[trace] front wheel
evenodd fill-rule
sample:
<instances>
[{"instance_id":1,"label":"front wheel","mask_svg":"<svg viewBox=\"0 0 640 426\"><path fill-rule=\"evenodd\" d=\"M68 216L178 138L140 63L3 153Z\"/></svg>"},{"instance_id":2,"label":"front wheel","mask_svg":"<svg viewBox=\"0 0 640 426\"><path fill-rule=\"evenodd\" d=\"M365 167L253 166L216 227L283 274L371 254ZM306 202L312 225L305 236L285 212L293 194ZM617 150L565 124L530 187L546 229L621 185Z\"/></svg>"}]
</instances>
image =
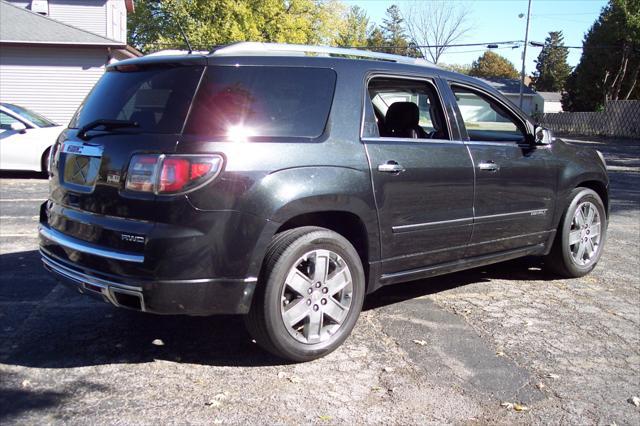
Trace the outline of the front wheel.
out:
<instances>
[{"instance_id":1,"label":"front wheel","mask_svg":"<svg viewBox=\"0 0 640 426\"><path fill-rule=\"evenodd\" d=\"M341 345L351 332L361 311L365 290L365 281L362 264L356 251L347 239L332 231L316 227L303 227L286 231L275 236L268 249L250 313L246 317L247 328L258 344L273 354L292 361L308 361L324 356Z\"/></svg>"},{"instance_id":2,"label":"front wheel","mask_svg":"<svg viewBox=\"0 0 640 426\"><path fill-rule=\"evenodd\" d=\"M579 187L573 190L570 197L571 201L563 216L551 251L546 260L552 270L560 275L571 278L584 276L593 270L601 256L606 238L607 224L606 210L600 197L594 190Z\"/></svg>"}]
</instances>

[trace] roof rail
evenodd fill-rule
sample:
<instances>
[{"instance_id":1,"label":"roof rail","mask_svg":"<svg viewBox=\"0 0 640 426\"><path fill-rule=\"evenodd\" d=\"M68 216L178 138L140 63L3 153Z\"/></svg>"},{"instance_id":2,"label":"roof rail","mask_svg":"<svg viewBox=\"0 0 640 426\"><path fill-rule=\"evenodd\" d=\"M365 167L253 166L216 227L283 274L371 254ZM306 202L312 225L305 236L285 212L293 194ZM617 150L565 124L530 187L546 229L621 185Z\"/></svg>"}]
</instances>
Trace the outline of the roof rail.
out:
<instances>
[{"instance_id":1,"label":"roof rail","mask_svg":"<svg viewBox=\"0 0 640 426\"><path fill-rule=\"evenodd\" d=\"M216 56L288 56L314 54L320 56L342 56L371 59L398 63L438 68L436 65L423 59L383 53L362 50L323 46L254 42L240 42L212 50L211 55Z\"/></svg>"},{"instance_id":2,"label":"roof rail","mask_svg":"<svg viewBox=\"0 0 640 426\"><path fill-rule=\"evenodd\" d=\"M190 55L206 55L210 52L204 51L195 51L195 50L190 52L186 50L166 49L168 50L164 50L156 51L151 53L144 56L169 56Z\"/></svg>"}]
</instances>

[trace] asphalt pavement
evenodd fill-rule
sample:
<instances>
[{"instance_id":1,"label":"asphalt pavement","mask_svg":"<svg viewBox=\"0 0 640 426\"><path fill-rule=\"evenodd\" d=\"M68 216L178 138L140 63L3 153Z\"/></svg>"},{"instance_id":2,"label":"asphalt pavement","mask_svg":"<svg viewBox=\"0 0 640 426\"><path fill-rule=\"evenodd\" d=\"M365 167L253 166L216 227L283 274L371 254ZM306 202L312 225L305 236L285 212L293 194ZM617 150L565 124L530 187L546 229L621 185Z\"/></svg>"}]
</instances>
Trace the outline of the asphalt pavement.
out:
<instances>
[{"instance_id":1,"label":"asphalt pavement","mask_svg":"<svg viewBox=\"0 0 640 426\"><path fill-rule=\"evenodd\" d=\"M88 424L226 423L291 424L307 423L476 424L640 424L640 411L631 398L640 396L640 140L575 142L600 149L607 159L611 181L612 208L607 245L600 264L593 273L580 279L562 280L546 274L539 258L528 258L387 288L370 295L352 336L337 351L322 359L304 364L288 364L263 352L245 331L240 316L202 318L154 316L114 308L57 284L41 267L37 250L38 207L47 196L47 180L38 174L1 172L0 177L0 424L51 423Z\"/></svg>"}]
</instances>

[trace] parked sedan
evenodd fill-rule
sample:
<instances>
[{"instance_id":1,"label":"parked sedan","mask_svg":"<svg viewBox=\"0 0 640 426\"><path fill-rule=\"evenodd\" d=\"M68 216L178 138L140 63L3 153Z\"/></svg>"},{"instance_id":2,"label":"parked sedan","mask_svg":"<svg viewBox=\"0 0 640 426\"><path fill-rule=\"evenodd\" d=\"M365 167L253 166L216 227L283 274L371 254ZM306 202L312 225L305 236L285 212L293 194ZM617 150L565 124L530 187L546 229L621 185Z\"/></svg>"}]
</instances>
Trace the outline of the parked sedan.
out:
<instances>
[{"instance_id":1,"label":"parked sedan","mask_svg":"<svg viewBox=\"0 0 640 426\"><path fill-rule=\"evenodd\" d=\"M0 103L0 170L22 170L47 172L48 168L48 161L49 151L63 127L40 115L17 105L6 103Z\"/></svg>"}]
</instances>

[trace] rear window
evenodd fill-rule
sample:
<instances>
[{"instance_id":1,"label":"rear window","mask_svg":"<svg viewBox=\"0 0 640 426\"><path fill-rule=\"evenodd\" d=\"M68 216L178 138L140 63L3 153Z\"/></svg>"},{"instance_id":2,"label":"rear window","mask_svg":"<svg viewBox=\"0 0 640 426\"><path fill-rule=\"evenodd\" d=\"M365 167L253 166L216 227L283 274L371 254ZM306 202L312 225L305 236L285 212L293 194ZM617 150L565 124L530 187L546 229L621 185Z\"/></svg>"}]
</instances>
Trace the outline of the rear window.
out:
<instances>
[{"instance_id":1,"label":"rear window","mask_svg":"<svg viewBox=\"0 0 640 426\"><path fill-rule=\"evenodd\" d=\"M69 128L79 128L93 121L101 119L128 120L137 122L139 127L133 130L145 133L160 133L173 134L180 133L204 67L200 66L173 66L169 65L146 67L131 65L122 65L108 70L99 81L71 121Z\"/></svg>"},{"instance_id":2,"label":"rear window","mask_svg":"<svg viewBox=\"0 0 640 426\"><path fill-rule=\"evenodd\" d=\"M256 140L278 138L301 138L314 139L320 137L325 129L331 106L335 87L336 75L334 70L323 68L277 67L241 67L215 66L208 69L196 98L184 133L205 137L219 137L236 140Z\"/></svg>"}]
</instances>

